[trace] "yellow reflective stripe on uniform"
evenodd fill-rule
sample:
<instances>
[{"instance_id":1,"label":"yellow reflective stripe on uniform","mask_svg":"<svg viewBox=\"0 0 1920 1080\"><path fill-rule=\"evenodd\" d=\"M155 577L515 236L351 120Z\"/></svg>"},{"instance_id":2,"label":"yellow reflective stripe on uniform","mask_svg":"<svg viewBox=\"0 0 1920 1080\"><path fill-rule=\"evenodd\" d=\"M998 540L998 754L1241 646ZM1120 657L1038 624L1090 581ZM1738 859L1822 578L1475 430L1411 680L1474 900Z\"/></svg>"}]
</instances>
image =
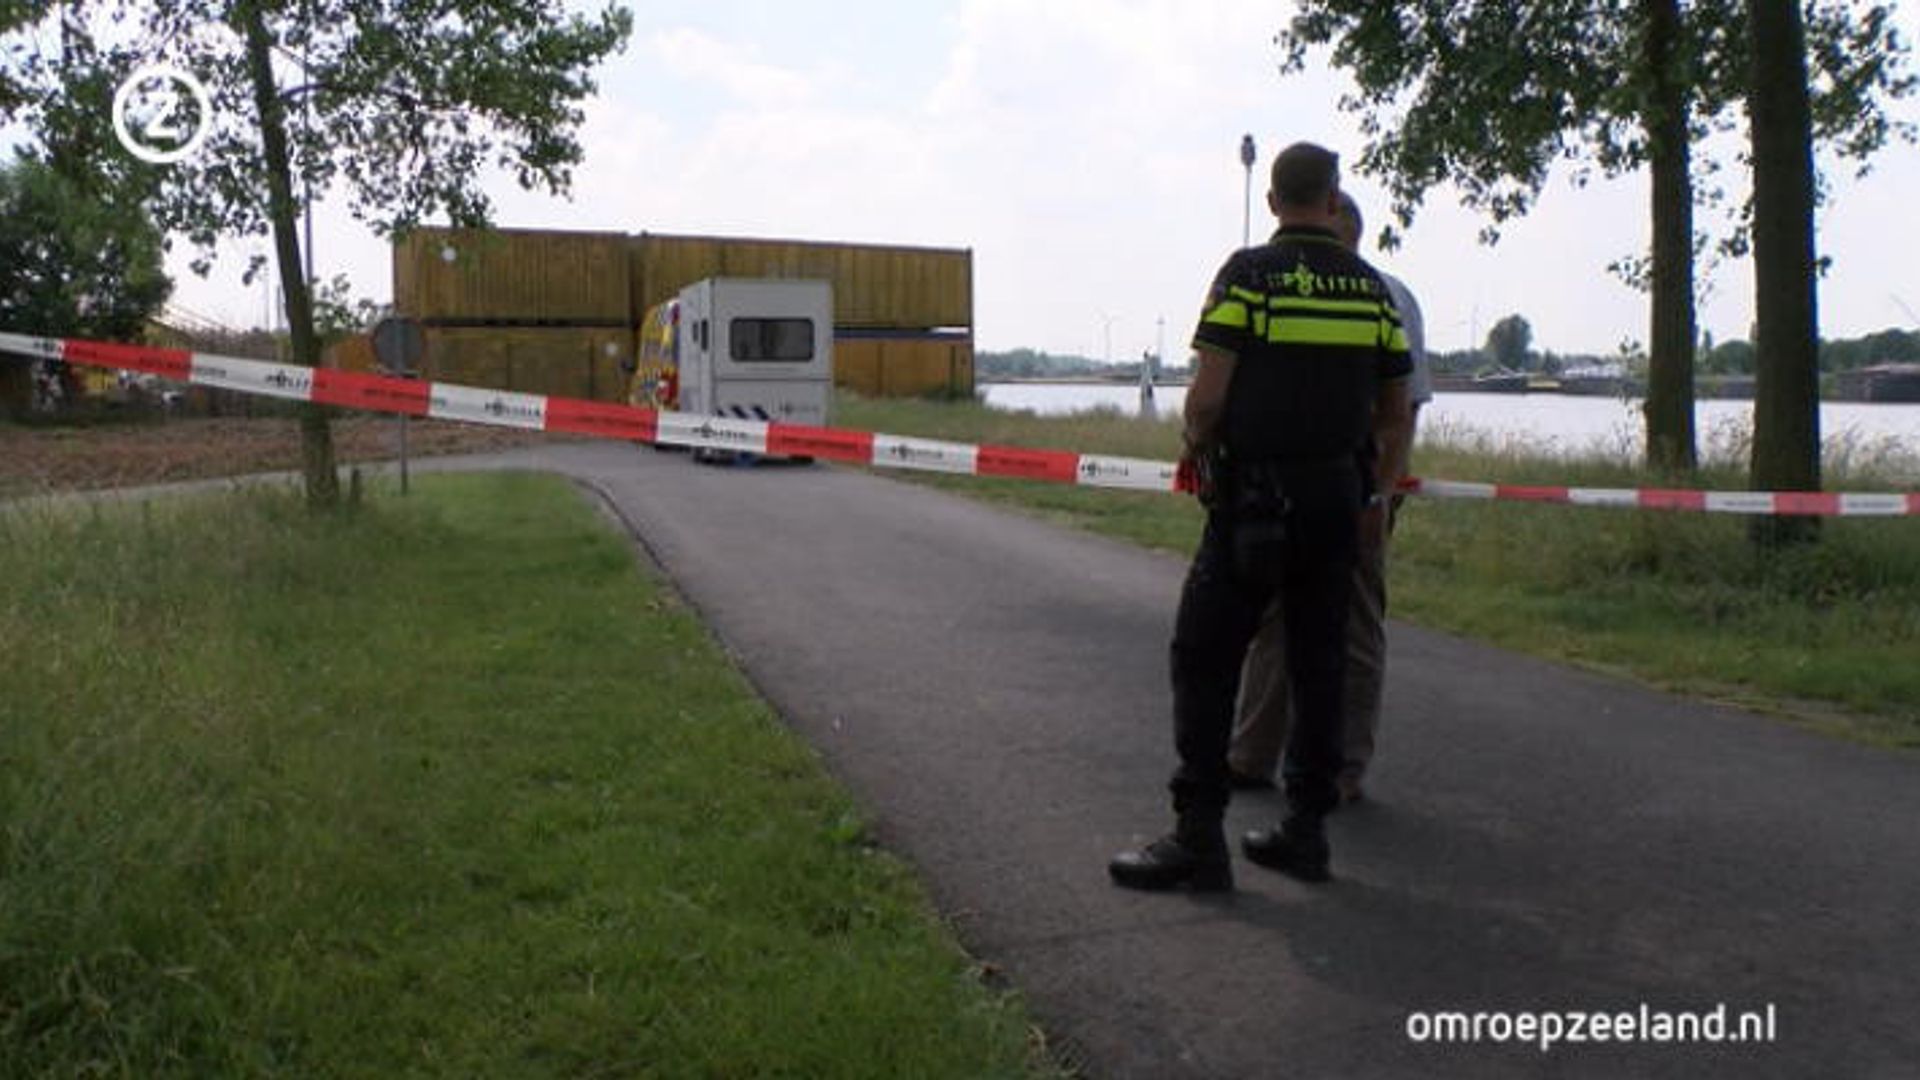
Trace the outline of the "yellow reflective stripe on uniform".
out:
<instances>
[{"instance_id":1,"label":"yellow reflective stripe on uniform","mask_svg":"<svg viewBox=\"0 0 1920 1080\"><path fill-rule=\"evenodd\" d=\"M1375 317L1383 315L1382 301L1369 299L1353 300L1321 300L1288 296L1274 296L1267 302L1269 310L1277 313L1292 312L1315 312L1335 314L1360 314Z\"/></svg>"},{"instance_id":2,"label":"yellow reflective stripe on uniform","mask_svg":"<svg viewBox=\"0 0 1920 1080\"><path fill-rule=\"evenodd\" d=\"M1382 338L1381 327L1377 321L1360 321L1349 319L1326 319L1296 317L1269 319L1267 341L1278 344L1334 345L1339 346L1379 346Z\"/></svg>"},{"instance_id":3,"label":"yellow reflective stripe on uniform","mask_svg":"<svg viewBox=\"0 0 1920 1080\"><path fill-rule=\"evenodd\" d=\"M1227 298L1218 303L1203 316L1203 322L1233 329L1248 329L1250 321L1250 309L1257 309L1267 303L1266 295L1239 286L1229 285L1226 291ZM1264 334L1264 317L1256 314L1251 319L1256 334Z\"/></svg>"},{"instance_id":4,"label":"yellow reflective stripe on uniform","mask_svg":"<svg viewBox=\"0 0 1920 1080\"><path fill-rule=\"evenodd\" d=\"M1249 322L1249 313L1246 305L1236 300L1224 300L1206 312L1202 319L1203 323L1235 329L1247 329Z\"/></svg>"},{"instance_id":5,"label":"yellow reflective stripe on uniform","mask_svg":"<svg viewBox=\"0 0 1920 1080\"><path fill-rule=\"evenodd\" d=\"M1406 352L1409 346L1389 301L1382 298L1314 298L1291 294L1269 295L1237 285L1228 285L1224 298L1204 314L1202 322L1232 329L1250 330L1253 337L1275 344L1329 345L1354 347L1385 346L1389 351Z\"/></svg>"}]
</instances>

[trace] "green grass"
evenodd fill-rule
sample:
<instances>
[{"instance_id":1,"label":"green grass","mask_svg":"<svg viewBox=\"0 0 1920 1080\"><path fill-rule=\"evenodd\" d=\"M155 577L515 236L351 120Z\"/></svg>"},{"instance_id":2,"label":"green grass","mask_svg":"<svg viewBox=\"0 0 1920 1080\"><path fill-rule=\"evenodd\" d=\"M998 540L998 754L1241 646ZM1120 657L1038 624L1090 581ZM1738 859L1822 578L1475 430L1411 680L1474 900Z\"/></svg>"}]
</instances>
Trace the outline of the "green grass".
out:
<instances>
[{"instance_id":1,"label":"green grass","mask_svg":"<svg viewBox=\"0 0 1920 1080\"><path fill-rule=\"evenodd\" d=\"M1673 690L1774 711L1834 733L1882 745L1920 745L1920 520L1835 518L1824 523L1818 544L1762 551L1747 541L1747 520L1734 516L1414 498L1404 508L1389 575L1394 616L1537 655L1631 676ZM1145 422L1117 413L1047 418L962 404L841 400L836 424L932 437L1171 459L1177 455L1178 432L1171 421ZM1186 555L1197 541L1202 516L1190 499L1043 484L888 472L1155 548ZM1455 480L1611 487L1682 485L1741 490L1747 483L1738 469L1720 462L1683 484L1613 460L1547 458L1501 448L1467 435L1416 450L1415 474ZM1899 448L1829 447L1826 479L1837 490L1911 490L1910 459Z\"/></svg>"},{"instance_id":2,"label":"green grass","mask_svg":"<svg viewBox=\"0 0 1920 1080\"><path fill-rule=\"evenodd\" d=\"M639 570L632 551L560 480L505 475L426 479L411 500L381 499L333 520L307 515L292 494L267 492L134 505L0 510L0 954L0 1075L165 1077L1028 1076L1046 1072L1018 1002L983 986L903 866L868 843L857 811L723 658L700 624Z\"/></svg>"},{"instance_id":3,"label":"green grass","mask_svg":"<svg viewBox=\"0 0 1920 1080\"><path fill-rule=\"evenodd\" d=\"M1537 654L1630 672L1658 685L1781 712L1869 742L1920 746L1920 594L1920 523L1910 519L1828 519L1816 544L1761 549L1748 540L1748 519L1736 516L1419 499L1411 505L1393 551L1392 586L1397 615ZM1746 476L1721 464L1688 482L1648 475L1622 462L1545 460L1473 446L1445 446L1416 453L1416 472L1455 479L1613 487L1666 485L1742 490ZM1879 470L1884 458L1864 456L1850 467L1836 467L1830 454L1828 485L1837 490L1899 490L1903 478Z\"/></svg>"}]
</instances>

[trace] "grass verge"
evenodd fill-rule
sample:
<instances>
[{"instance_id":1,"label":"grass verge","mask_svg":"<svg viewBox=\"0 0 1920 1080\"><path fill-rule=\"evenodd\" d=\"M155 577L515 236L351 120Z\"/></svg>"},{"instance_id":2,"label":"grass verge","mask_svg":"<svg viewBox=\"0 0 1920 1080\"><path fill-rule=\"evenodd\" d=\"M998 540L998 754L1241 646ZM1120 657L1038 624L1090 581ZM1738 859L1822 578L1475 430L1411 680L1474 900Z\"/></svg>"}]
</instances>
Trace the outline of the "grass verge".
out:
<instances>
[{"instance_id":1,"label":"grass verge","mask_svg":"<svg viewBox=\"0 0 1920 1080\"><path fill-rule=\"evenodd\" d=\"M1390 576L1394 616L1537 655L1625 674L1662 687L1779 713L1875 745L1920 745L1920 572L1920 523L1912 519L1830 519L1817 544L1762 551L1748 542L1745 519L1730 516L1415 498L1408 503L1395 538ZM979 405L841 398L835 420L845 426L962 441L1078 450L1172 460L1179 437L1172 421L1142 421L1115 411L1058 418L991 410ZM1202 515L1188 498L900 472L905 477L1160 549L1187 555L1197 541ZM1418 447L1415 474L1456 480L1625 487L1673 484L1621 462L1540 457L1469 438ZM1829 454L1828 483L1837 490L1895 490L1911 486L1910 476L1878 470L1886 455ZM1735 489L1746 486L1739 471L1719 465L1694 478L1691 485Z\"/></svg>"},{"instance_id":2,"label":"grass verge","mask_svg":"<svg viewBox=\"0 0 1920 1080\"><path fill-rule=\"evenodd\" d=\"M109 507L0 509L0 687L0 1076L216 1076L1029 1076L1044 1073L1018 1002L982 986L904 867L866 842L857 811L720 655L700 624L640 572L629 548L561 480L506 474L423 479L414 499L376 502L335 520L311 517L292 494L264 492Z\"/></svg>"}]
</instances>

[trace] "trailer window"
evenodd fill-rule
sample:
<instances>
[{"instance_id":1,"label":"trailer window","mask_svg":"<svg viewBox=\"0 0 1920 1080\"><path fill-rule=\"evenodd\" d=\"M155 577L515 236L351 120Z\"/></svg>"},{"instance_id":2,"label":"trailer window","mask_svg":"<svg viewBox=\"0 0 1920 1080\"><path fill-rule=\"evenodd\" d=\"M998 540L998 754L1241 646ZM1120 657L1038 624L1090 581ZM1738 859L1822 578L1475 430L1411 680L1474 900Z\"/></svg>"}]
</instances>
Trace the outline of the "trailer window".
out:
<instances>
[{"instance_id":1,"label":"trailer window","mask_svg":"<svg viewBox=\"0 0 1920 1080\"><path fill-rule=\"evenodd\" d=\"M732 360L740 362L791 362L812 360L814 353L814 325L812 319L796 318L737 318L730 322L730 355Z\"/></svg>"}]
</instances>

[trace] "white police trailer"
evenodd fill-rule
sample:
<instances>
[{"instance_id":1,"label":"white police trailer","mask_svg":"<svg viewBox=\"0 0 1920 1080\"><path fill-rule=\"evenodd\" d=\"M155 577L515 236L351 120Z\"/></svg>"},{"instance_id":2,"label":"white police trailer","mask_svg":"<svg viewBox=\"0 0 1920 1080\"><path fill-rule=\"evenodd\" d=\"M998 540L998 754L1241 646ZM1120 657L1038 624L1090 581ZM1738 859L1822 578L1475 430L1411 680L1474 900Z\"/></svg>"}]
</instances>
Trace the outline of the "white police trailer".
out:
<instances>
[{"instance_id":1,"label":"white police trailer","mask_svg":"<svg viewBox=\"0 0 1920 1080\"><path fill-rule=\"evenodd\" d=\"M833 381L833 304L831 284L826 280L739 278L705 278L686 287L679 293L678 407L683 413L826 427Z\"/></svg>"}]
</instances>

